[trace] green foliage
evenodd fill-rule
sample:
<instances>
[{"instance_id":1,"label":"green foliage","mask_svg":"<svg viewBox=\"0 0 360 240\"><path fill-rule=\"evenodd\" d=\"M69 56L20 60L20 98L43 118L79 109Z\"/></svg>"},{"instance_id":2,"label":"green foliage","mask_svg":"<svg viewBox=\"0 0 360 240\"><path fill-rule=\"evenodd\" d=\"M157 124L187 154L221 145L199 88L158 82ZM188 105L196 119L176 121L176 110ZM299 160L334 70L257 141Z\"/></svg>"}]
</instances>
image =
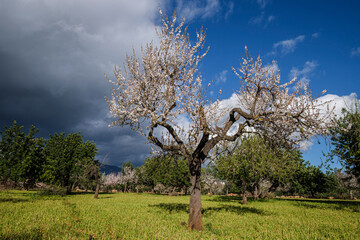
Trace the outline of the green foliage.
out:
<instances>
[{"instance_id":1,"label":"green foliage","mask_svg":"<svg viewBox=\"0 0 360 240\"><path fill-rule=\"evenodd\" d=\"M14 183L23 182L25 188L32 187L37 180L39 180L41 174L44 161L44 156L42 151L43 147L43 140L34 137L38 130L33 126L30 127L28 134L23 131L23 126L19 126L15 120L11 127L5 127L4 132L1 132L0 151L0 175L3 182L9 181L13 181Z\"/></svg>"},{"instance_id":2,"label":"green foliage","mask_svg":"<svg viewBox=\"0 0 360 240\"><path fill-rule=\"evenodd\" d=\"M190 176L188 164L185 158L177 156L169 155L156 155L146 159L143 166L142 183L143 184L152 188L152 189L158 184L162 184L166 187L177 188L188 188L190 185Z\"/></svg>"},{"instance_id":3,"label":"green foliage","mask_svg":"<svg viewBox=\"0 0 360 240\"><path fill-rule=\"evenodd\" d=\"M288 193L292 195L299 195L313 197L330 197L326 195L331 195L337 188L339 184L336 177L334 173L323 173L319 167L312 166L307 163L306 162L303 166L296 171L293 177L290 181L290 189Z\"/></svg>"},{"instance_id":4,"label":"green foliage","mask_svg":"<svg viewBox=\"0 0 360 240\"><path fill-rule=\"evenodd\" d=\"M203 231L190 231L187 226L189 196L172 197L152 194L119 193L113 194L100 194L98 199L93 199L92 194L68 195L64 197L48 196L39 196L30 191L9 191L0 193L0 239L89 239L89 234L95 239L270 239L358 239L360 234L360 201L324 200L282 200L250 201L248 206L241 205L238 197L212 196L202 196Z\"/></svg>"},{"instance_id":5,"label":"green foliage","mask_svg":"<svg viewBox=\"0 0 360 240\"><path fill-rule=\"evenodd\" d=\"M330 129L331 136L331 143L334 148L330 151L329 158L333 159L335 156L339 158L341 162L346 168L350 172L360 179L360 118L359 105L355 105L355 110L351 111L344 109L342 110L343 116L338 119L335 119L336 123L336 126Z\"/></svg>"},{"instance_id":6,"label":"green foliage","mask_svg":"<svg viewBox=\"0 0 360 240\"><path fill-rule=\"evenodd\" d=\"M134 169L134 165L130 162L132 161L128 161L124 163L123 164L121 169L121 173L124 174L125 174L125 169L133 170Z\"/></svg>"},{"instance_id":7,"label":"green foliage","mask_svg":"<svg viewBox=\"0 0 360 240\"><path fill-rule=\"evenodd\" d=\"M214 166L217 177L233 183L239 187L241 187L244 193L247 189L255 195L259 194L259 185L263 180L268 180L273 184L275 188L282 184L286 183L291 177L295 169L299 167L301 160L301 156L299 152L272 148L265 140L257 136L251 136L242 139L240 145L232 152L219 157L215 162Z\"/></svg>"},{"instance_id":8,"label":"green foliage","mask_svg":"<svg viewBox=\"0 0 360 240\"><path fill-rule=\"evenodd\" d=\"M69 193L75 186L80 184L80 182L84 183L83 178L84 174L90 174L88 173L99 174L99 169L98 164L94 161L97 151L94 143L88 141L84 142L81 133L71 133L67 135L64 133L59 134L55 133L54 135L50 135L50 137L47 141L44 149L44 153L46 157L46 164L43 178L45 182L57 186L66 187ZM95 174L94 179L95 181Z\"/></svg>"}]
</instances>

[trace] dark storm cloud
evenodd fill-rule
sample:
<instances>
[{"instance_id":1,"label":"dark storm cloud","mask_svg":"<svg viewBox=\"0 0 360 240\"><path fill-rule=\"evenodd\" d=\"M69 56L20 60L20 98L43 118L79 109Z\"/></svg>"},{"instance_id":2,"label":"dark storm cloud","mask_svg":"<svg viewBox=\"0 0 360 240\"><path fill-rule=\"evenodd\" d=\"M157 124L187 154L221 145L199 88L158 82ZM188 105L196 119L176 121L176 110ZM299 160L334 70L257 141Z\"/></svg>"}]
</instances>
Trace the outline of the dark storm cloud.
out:
<instances>
[{"instance_id":1,"label":"dark storm cloud","mask_svg":"<svg viewBox=\"0 0 360 240\"><path fill-rule=\"evenodd\" d=\"M171 12L171 1L155 0L139 0L135 1L123 0L53 0L49 1L37 0L1 0L0 5L0 128L11 125L12 121L16 120L27 128L32 124L39 128L39 136L46 137L56 132L80 132L89 140L93 140L99 149L98 157L101 161L108 154L108 164L120 165L125 161L132 161L137 165L141 163L151 150L144 137L126 127L122 128L118 127L108 128L111 121L104 95L109 95L111 86L104 77L104 73L112 79L113 65L122 65L126 54L131 52L133 47L138 51L141 46L155 39L154 23L159 21L158 4L167 12ZM186 7L186 13L194 17L205 16L209 17L218 12L219 0L204 1L192 9L180 1L175 1L178 11L185 13L181 7Z\"/></svg>"},{"instance_id":2,"label":"dark storm cloud","mask_svg":"<svg viewBox=\"0 0 360 240\"><path fill-rule=\"evenodd\" d=\"M132 47L139 48L140 44L148 42L154 37L154 20L157 15L157 1L140 0L135 2L131 1L78 1L62 0L46 1L34 0L32 1L1 1L0 6L0 128L10 125L12 121L16 120L27 128L33 123L40 130L39 135L45 137L56 132L74 132L81 131L85 138L94 141L99 149L99 158L103 158L108 153L108 164L120 165L125 161L132 161L138 165L150 151L150 147L146 145L143 137L127 128L108 128L110 121L104 95L109 94L110 86L104 77L104 72L111 77L113 66L121 64L126 53L131 51Z\"/></svg>"}]
</instances>

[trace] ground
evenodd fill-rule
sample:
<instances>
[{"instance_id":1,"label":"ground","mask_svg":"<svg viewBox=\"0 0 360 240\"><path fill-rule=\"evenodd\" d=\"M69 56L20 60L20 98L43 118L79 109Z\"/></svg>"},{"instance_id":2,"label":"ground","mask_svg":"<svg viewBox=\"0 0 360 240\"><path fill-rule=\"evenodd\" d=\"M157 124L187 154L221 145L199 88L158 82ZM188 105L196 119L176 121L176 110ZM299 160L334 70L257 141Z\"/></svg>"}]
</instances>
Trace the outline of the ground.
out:
<instances>
[{"instance_id":1,"label":"ground","mask_svg":"<svg viewBox=\"0 0 360 240\"><path fill-rule=\"evenodd\" d=\"M360 233L360 201L324 200L294 199L276 199L260 201L249 201L249 205L243 206L239 197L212 196L202 196L203 214L203 231L190 231L187 226L189 196L171 196L147 194L126 193L100 194L98 199L94 199L92 194L88 193L76 194L64 197L52 196L45 197L31 191L1 191L0 196L0 239L89 239L90 235L93 239L359 239Z\"/></svg>"}]
</instances>

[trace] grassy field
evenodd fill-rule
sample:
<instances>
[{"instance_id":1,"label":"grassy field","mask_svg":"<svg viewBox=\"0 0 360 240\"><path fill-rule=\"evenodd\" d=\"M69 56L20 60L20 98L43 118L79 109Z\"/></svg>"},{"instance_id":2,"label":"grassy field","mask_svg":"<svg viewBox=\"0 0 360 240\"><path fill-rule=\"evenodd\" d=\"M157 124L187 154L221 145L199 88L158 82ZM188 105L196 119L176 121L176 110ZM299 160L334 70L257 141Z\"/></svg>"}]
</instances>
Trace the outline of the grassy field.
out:
<instances>
[{"instance_id":1,"label":"grassy field","mask_svg":"<svg viewBox=\"0 0 360 240\"><path fill-rule=\"evenodd\" d=\"M89 235L96 239L360 239L360 201L314 200L285 200L277 199L262 201L250 201L248 205L242 206L238 197L211 196L202 196L203 210L203 232L191 232L187 227L188 208L189 196L176 197L146 194L119 193L113 194L101 194L98 199L93 199L93 194L81 194L62 197L40 197L36 192L14 191L2 191L0 195L0 239L89 239Z\"/></svg>"}]
</instances>

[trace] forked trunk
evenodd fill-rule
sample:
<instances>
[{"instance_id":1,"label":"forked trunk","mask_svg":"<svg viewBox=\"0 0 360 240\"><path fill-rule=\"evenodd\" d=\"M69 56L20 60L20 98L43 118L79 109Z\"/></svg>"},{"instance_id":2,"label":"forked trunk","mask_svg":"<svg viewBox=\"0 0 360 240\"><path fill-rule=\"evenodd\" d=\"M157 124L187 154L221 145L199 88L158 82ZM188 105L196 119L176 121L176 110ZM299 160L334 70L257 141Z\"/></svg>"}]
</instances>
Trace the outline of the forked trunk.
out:
<instances>
[{"instance_id":1,"label":"forked trunk","mask_svg":"<svg viewBox=\"0 0 360 240\"><path fill-rule=\"evenodd\" d=\"M196 161L192 161L192 162L189 167L191 176L190 179L191 186L190 193L189 216L189 218L188 225L191 230L202 230L201 211L201 206L202 208L201 201L201 162L202 161L198 160Z\"/></svg>"}]
</instances>

